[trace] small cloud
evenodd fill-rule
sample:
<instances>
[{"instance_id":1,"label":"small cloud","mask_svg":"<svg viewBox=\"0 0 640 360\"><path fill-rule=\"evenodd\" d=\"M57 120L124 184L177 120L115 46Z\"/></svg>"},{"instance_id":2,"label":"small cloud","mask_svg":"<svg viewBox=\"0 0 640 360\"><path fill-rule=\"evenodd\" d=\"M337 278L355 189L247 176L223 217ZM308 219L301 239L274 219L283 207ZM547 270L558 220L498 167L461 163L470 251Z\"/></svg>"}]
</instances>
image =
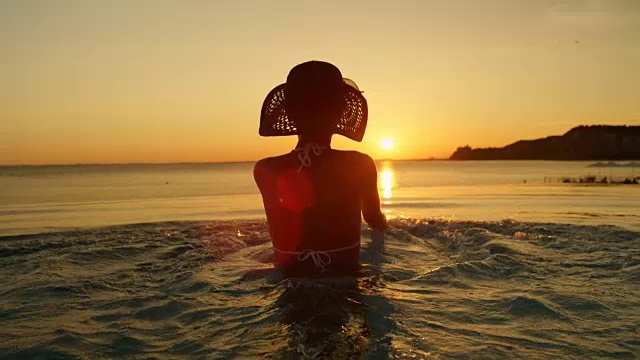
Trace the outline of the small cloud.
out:
<instances>
[{"instance_id":1,"label":"small cloud","mask_svg":"<svg viewBox=\"0 0 640 360\"><path fill-rule=\"evenodd\" d=\"M640 1L634 0L558 0L553 7L548 8L551 19L557 22L578 27L595 28L615 28L640 27Z\"/></svg>"},{"instance_id":2,"label":"small cloud","mask_svg":"<svg viewBox=\"0 0 640 360\"><path fill-rule=\"evenodd\" d=\"M640 10L640 3L636 0L558 0L551 8L552 11L558 13L593 13L608 14L636 12L637 14Z\"/></svg>"}]
</instances>

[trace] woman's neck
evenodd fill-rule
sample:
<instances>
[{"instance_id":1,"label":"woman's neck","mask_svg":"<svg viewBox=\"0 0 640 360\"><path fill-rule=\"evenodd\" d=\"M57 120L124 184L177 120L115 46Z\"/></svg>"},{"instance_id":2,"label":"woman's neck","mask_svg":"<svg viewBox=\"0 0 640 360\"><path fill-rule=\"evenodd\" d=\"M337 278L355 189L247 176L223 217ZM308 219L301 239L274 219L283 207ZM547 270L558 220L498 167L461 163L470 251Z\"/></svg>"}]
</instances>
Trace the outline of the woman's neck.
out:
<instances>
[{"instance_id":1,"label":"woman's neck","mask_svg":"<svg viewBox=\"0 0 640 360\"><path fill-rule=\"evenodd\" d=\"M298 144L297 142L296 148L301 148L305 146L310 143L314 143L320 146L320 147L329 148L331 143L332 135L327 135L329 136L317 136L309 137L307 136L303 137L299 137Z\"/></svg>"}]
</instances>

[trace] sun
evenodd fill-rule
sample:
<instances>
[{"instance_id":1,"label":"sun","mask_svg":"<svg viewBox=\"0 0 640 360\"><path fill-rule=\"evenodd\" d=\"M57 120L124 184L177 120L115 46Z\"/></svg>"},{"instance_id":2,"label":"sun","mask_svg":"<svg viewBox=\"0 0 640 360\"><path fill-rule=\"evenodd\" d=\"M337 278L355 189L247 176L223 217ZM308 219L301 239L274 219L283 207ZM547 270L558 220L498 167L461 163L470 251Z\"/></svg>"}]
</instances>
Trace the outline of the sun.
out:
<instances>
[{"instance_id":1,"label":"sun","mask_svg":"<svg viewBox=\"0 0 640 360\"><path fill-rule=\"evenodd\" d=\"M380 145L382 149L388 150L392 149L394 145L393 140L390 138L385 138L381 140Z\"/></svg>"}]
</instances>

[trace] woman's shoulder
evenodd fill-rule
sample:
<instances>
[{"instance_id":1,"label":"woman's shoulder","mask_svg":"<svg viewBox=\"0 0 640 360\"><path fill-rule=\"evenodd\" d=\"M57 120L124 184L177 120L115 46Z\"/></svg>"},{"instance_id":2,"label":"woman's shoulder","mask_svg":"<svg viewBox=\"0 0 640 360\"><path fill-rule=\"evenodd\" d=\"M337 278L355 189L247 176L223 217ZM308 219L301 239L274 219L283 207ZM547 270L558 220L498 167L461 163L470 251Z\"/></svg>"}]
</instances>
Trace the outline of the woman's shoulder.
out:
<instances>
[{"instance_id":1,"label":"woman's shoulder","mask_svg":"<svg viewBox=\"0 0 640 360\"><path fill-rule=\"evenodd\" d=\"M338 156L343 156L347 158L351 159L355 161L368 162L373 162L373 160L368 154L357 151L351 150L338 150L332 149L332 152L334 152L334 154L338 154Z\"/></svg>"}]
</instances>

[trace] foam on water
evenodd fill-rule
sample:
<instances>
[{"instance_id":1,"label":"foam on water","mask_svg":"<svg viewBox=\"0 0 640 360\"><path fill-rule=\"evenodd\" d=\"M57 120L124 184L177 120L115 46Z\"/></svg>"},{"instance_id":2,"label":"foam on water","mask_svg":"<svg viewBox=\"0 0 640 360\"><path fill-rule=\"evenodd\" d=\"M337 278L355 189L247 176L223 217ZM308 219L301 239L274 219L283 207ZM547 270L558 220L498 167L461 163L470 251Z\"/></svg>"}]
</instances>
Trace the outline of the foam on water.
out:
<instances>
[{"instance_id":1,"label":"foam on water","mask_svg":"<svg viewBox=\"0 0 640 360\"><path fill-rule=\"evenodd\" d=\"M283 279L269 271L271 252L265 221L164 222L97 228L76 231L0 238L1 358L57 358L148 357L166 359L187 356L191 358L262 357L277 358L538 358L633 358L639 355L640 299L640 233L612 226L587 226L507 221L489 222L395 219L382 254L371 248L368 231L363 229L363 269L357 278L317 280Z\"/></svg>"}]
</instances>

